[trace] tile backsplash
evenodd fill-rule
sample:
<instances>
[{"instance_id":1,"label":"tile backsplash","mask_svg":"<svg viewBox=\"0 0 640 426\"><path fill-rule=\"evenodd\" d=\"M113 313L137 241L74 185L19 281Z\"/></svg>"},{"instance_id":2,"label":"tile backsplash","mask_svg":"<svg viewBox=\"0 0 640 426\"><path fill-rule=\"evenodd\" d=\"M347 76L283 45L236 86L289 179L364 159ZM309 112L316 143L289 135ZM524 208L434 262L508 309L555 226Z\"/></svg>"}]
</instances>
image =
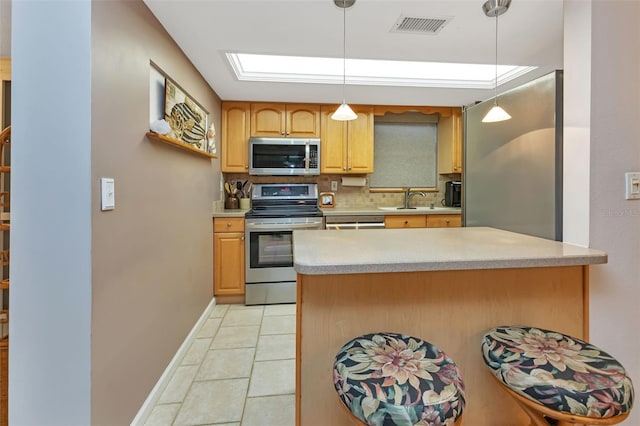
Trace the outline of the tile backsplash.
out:
<instances>
[{"instance_id":1,"label":"tile backsplash","mask_svg":"<svg viewBox=\"0 0 640 426\"><path fill-rule=\"evenodd\" d=\"M310 177L294 176L251 176L247 174L225 173L224 180L248 180L254 183L318 183L318 192L335 192L335 204L337 208L346 207L387 206L401 206L404 201L404 193L392 190L383 192L378 190L370 191L368 176L364 187L342 186L341 181L342 175L323 175ZM439 175L437 188L426 193L426 197L412 197L411 206L427 206L433 203L437 206L441 206L444 198L445 182L451 180L460 180L460 175ZM338 191L331 191L331 181L338 181Z\"/></svg>"}]
</instances>

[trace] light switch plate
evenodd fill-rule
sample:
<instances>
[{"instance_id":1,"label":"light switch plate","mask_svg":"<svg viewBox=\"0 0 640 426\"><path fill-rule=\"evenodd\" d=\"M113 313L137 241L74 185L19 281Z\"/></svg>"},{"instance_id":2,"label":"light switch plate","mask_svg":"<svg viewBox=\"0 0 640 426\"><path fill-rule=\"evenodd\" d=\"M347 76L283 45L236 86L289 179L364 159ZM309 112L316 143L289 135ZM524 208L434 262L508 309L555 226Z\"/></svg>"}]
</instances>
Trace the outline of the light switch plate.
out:
<instances>
[{"instance_id":1,"label":"light switch plate","mask_svg":"<svg viewBox=\"0 0 640 426\"><path fill-rule=\"evenodd\" d=\"M629 172L625 174L625 197L627 200L634 199L640 199L640 172Z\"/></svg>"},{"instance_id":2,"label":"light switch plate","mask_svg":"<svg viewBox=\"0 0 640 426\"><path fill-rule=\"evenodd\" d=\"M101 178L101 211L111 210L115 209L115 184L113 178Z\"/></svg>"}]
</instances>

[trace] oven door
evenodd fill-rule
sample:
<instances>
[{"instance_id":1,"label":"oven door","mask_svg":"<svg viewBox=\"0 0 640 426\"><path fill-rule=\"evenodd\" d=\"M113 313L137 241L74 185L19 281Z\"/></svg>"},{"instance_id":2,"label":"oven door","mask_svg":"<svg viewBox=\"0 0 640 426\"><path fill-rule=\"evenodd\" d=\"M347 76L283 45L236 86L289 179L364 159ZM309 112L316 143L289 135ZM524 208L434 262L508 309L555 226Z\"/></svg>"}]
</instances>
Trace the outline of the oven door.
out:
<instances>
[{"instance_id":1,"label":"oven door","mask_svg":"<svg viewBox=\"0 0 640 426\"><path fill-rule=\"evenodd\" d=\"M296 303L296 273L293 267L293 249L292 234L295 229L322 229L322 218L297 218L298 223L278 223L284 219L247 219L245 226L245 282L245 305L281 303Z\"/></svg>"},{"instance_id":2,"label":"oven door","mask_svg":"<svg viewBox=\"0 0 640 426\"><path fill-rule=\"evenodd\" d=\"M245 227L245 245L246 255L245 259L246 269L245 280L247 284L254 283L296 281L296 274L293 268L293 255L292 232L297 229L322 229L322 218L297 218L298 223L282 223L283 219L247 219Z\"/></svg>"}]
</instances>

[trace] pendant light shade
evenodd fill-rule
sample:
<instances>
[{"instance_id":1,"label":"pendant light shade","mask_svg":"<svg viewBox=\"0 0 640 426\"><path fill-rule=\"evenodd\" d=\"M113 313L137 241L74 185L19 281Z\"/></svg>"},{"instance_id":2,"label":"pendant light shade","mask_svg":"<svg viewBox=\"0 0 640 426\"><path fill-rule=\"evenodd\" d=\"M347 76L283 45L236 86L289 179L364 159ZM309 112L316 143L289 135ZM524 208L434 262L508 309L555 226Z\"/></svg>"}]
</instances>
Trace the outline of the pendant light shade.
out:
<instances>
[{"instance_id":1,"label":"pendant light shade","mask_svg":"<svg viewBox=\"0 0 640 426\"><path fill-rule=\"evenodd\" d=\"M511 0L488 0L483 4L482 9L486 16L491 17L495 17L495 75L494 98L494 105L481 121L485 123L490 123L503 121L511 119L511 116L502 108L498 104L497 88L498 84L498 17L506 12L510 6Z\"/></svg>"},{"instance_id":2,"label":"pendant light shade","mask_svg":"<svg viewBox=\"0 0 640 426\"><path fill-rule=\"evenodd\" d=\"M345 94L346 82L346 9L354 4L356 0L334 0L335 5L343 9L343 79L342 90L343 98L342 103L338 109L331 115L331 119L339 121L347 121L356 119L357 115L353 111L346 102Z\"/></svg>"},{"instance_id":3,"label":"pendant light shade","mask_svg":"<svg viewBox=\"0 0 640 426\"><path fill-rule=\"evenodd\" d=\"M331 119L339 121L347 121L356 119L357 115L355 113L348 104L342 103L335 112L331 115Z\"/></svg>"},{"instance_id":4,"label":"pendant light shade","mask_svg":"<svg viewBox=\"0 0 640 426\"><path fill-rule=\"evenodd\" d=\"M482 122L487 123L498 122L508 120L512 117L502 108L496 104L495 104L489 111L482 120Z\"/></svg>"}]
</instances>

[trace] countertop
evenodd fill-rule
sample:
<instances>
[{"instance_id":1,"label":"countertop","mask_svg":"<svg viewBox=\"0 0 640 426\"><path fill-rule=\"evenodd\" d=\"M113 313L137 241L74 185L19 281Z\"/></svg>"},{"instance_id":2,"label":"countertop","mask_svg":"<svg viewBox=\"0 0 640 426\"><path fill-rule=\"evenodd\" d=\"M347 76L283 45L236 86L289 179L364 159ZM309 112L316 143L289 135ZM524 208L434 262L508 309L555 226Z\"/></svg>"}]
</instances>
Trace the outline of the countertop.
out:
<instances>
[{"instance_id":1,"label":"countertop","mask_svg":"<svg viewBox=\"0 0 640 426\"><path fill-rule=\"evenodd\" d=\"M382 210L376 206L365 206L361 207L321 208L324 216L358 215L412 215L425 214L429 215L436 214L461 214L461 209L452 207L436 207L432 209L421 207L420 210L416 209L386 210Z\"/></svg>"},{"instance_id":2,"label":"countertop","mask_svg":"<svg viewBox=\"0 0 640 426\"><path fill-rule=\"evenodd\" d=\"M308 275L452 270L516 268L523 267L542 267L602 264L607 262L607 254L601 251L487 227L470 227L466 228L428 228L369 230L318 231L312 230L294 231L294 269L299 273Z\"/></svg>"},{"instance_id":3,"label":"countertop","mask_svg":"<svg viewBox=\"0 0 640 426\"><path fill-rule=\"evenodd\" d=\"M248 210L234 209L225 209L223 210L217 210L213 211L212 215L214 218L235 217L244 218L245 214L249 211Z\"/></svg>"},{"instance_id":4,"label":"countertop","mask_svg":"<svg viewBox=\"0 0 640 426\"><path fill-rule=\"evenodd\" d=\"M380 209L374 206L364 206L362 207L325 208L321 209L324 216L359 215L393 215L444 214L461 214L461 208L445 207L436 207L433 209L416 210L412 209L404 210L393 210L389 211ZM221 217L244 217L248 210L232 209L234 210L225 209L211 212L214 218Z\"/></svg>"}]
</instances>

